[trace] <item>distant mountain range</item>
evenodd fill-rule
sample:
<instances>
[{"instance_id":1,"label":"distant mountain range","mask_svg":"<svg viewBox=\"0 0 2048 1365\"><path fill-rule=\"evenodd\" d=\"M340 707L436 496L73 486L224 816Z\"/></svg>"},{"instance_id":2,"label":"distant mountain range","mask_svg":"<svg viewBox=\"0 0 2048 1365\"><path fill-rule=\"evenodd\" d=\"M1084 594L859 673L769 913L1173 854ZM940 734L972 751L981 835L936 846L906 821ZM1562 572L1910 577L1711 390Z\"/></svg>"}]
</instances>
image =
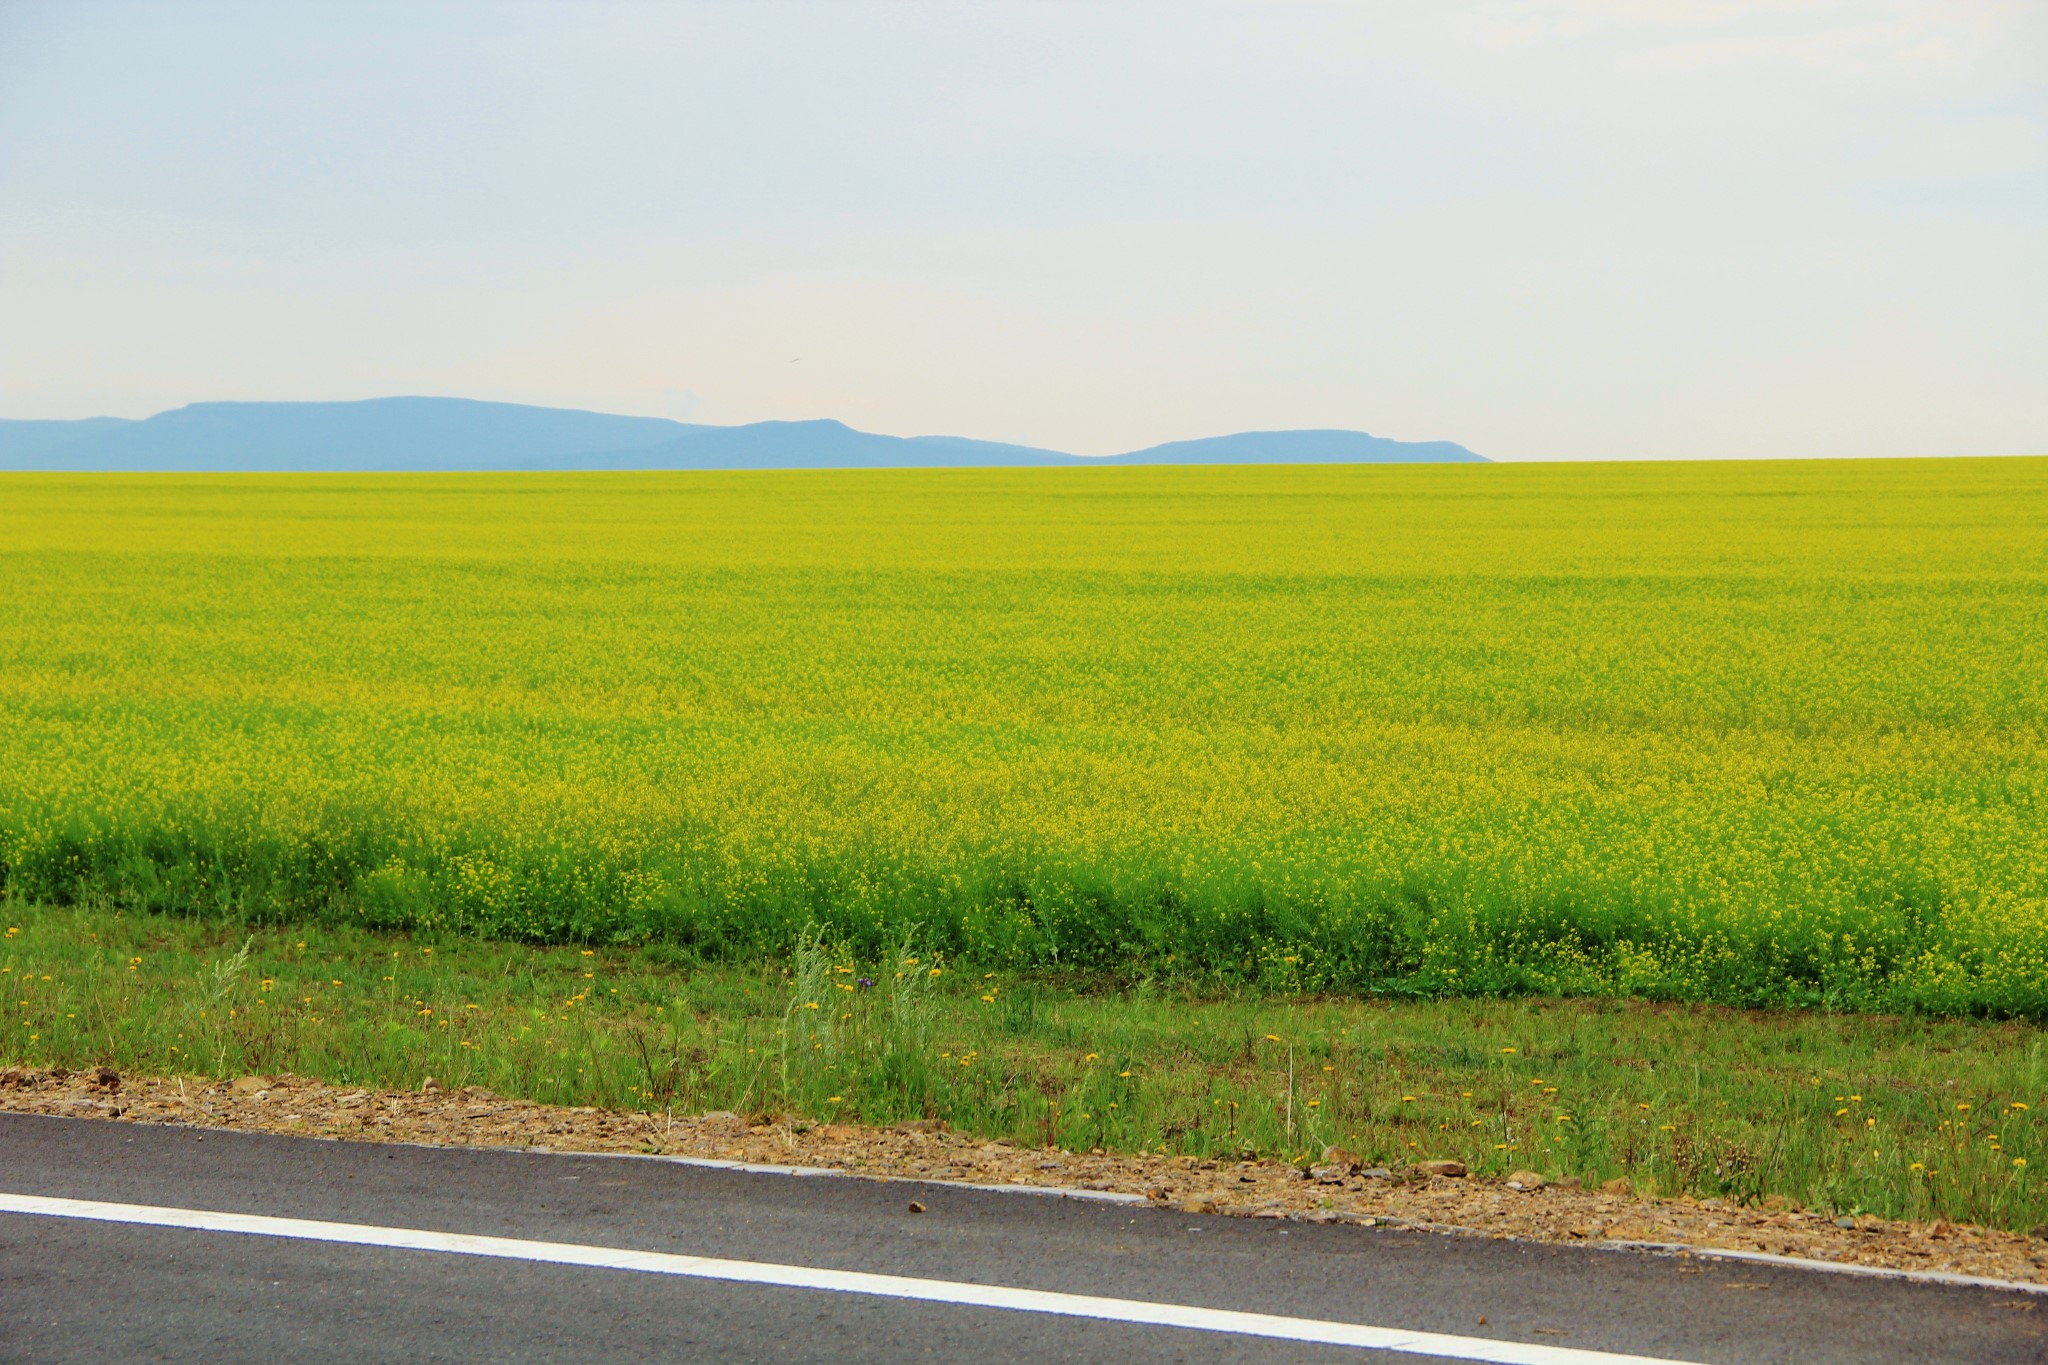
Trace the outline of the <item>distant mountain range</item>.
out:
<instances>
[{"instance_id":1,"label":"distant mountain range","mask_svg":"<svg viewBox=\"0 0 2048 1365\"><path fill-rule=\"evenodd\" d=\"M445 398L399 397L339 403L200 403L137 420L98 418L70 421L0 420L0 470L85 471L286 471L681 470L1132 465L1481 462L1485 458L1451 442L1401 442L1342 429L1259 432L1175 442L1109 457L1078 456L1045 449L945 436L897 437L861 432L832 420L757 423L730 427L694 425L662 419Z\"/></svg>"}]
</instances>

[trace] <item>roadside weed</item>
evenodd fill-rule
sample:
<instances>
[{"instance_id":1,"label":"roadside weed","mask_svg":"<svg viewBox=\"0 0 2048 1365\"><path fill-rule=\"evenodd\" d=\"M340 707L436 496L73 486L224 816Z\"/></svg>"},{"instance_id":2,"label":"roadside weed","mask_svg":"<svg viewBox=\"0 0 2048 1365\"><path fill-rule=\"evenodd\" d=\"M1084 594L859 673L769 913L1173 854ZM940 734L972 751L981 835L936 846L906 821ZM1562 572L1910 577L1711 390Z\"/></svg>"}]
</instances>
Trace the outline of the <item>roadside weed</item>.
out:
<instances>
[{"instance_id":1,"label":"roadside weed","mask_svg":"<svg viewBox=\"0 0 2048 1365\"><path fill-rule=\"evenodd\" d=\"M586 949L382 937L343 927L242 931L190 919L42 908L20 916L0 943L0 977L11 1009L0 1025L0 1065L107 1065L148 1074L300 1073L343 1084L415 1088L427 1077L557 1104L798 1116L815 1122L941 1120L966 1133L1073 1150L1162 1151L1216 1160L1263 1154L1310 1164L1328 1144L1379 1165L1455 1156L1483 1174L1529 1168L1595 1182L1624 1177L1642 1191L1757 1203L1777 1196L1833 1211L2031 1226L2048 1221L2048 1201L2039 1188L2048 1084L2039 1032L2024 1024L1587 1001L1471 1000L1368 1002L1319 997L1119 990L1099 979L941 968L903 940L875 960L812 936L788 966L687 965L657 947ZM791 1008L822 993L837 1006L828 1011ZM1031 1000L1030 1008L998 1009L987 997Z\"/></svg>"}]
</instances>

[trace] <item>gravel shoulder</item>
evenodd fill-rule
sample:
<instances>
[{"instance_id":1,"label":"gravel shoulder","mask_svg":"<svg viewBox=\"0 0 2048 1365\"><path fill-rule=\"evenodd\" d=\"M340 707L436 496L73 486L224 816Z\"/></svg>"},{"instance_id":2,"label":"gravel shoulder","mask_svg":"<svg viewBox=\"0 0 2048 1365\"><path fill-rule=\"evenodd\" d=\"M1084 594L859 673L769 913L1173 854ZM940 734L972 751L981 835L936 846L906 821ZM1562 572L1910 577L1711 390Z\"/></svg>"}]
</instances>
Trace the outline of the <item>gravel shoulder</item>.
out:
<instances>
[{"instance_id":1,"label":"gravel shoulder","mask_svg":"<svg viewBox=\"0 0 2048 1365\"><path fill-rule=\"evenodd\" d=\"M429 1083L420 1092L349 1089L294 1076L246 1076L215 1082L195 1078L121 1076L106 1068L79 1070L0 1069L0 1110L136 1123L174 1124L319 1137L456 1146L638 1154L840 1169L860 1176L1125 1193L1192 1213L1401 1226L1442 1233L1564 1244L1651 1243L1775 1254L1857 1265L2048 1284L2048 1239L1955 1224L1836 1218L1794 1207L1739 1208L1713 1200L1652 1200L1560 1182L1518 1188L1516 1183L1423 1172L1362 1170L1337 1151L1309 1171L1274 1161L1237 1162L1027 1148L954 1134L935 1122L871 1128L776 1117L754 1123L730 1113L684 1115L553 1107L501 1097L475 1087L448 1093Z\"/></svg>"}]
</instances>

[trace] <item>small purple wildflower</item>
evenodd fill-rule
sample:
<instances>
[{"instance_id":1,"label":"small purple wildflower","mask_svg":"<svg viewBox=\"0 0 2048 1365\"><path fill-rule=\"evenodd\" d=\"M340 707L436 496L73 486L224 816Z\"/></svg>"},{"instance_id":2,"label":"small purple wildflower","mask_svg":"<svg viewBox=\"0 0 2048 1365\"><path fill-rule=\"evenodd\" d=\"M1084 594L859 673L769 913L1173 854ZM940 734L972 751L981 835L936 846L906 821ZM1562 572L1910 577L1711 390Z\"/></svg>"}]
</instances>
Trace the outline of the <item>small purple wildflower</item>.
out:
<instances>
[{"instance_id":1,"label":"small purple wildflower","mask_svg":"<svg viewBox=\"0 0 2048 1365\"><path fill-rule=\"evenodd\" d=\"M862 977L857 980L858 987L863 988L871 988L874 984L871 978Z\"/></svg>"}]
</instances>

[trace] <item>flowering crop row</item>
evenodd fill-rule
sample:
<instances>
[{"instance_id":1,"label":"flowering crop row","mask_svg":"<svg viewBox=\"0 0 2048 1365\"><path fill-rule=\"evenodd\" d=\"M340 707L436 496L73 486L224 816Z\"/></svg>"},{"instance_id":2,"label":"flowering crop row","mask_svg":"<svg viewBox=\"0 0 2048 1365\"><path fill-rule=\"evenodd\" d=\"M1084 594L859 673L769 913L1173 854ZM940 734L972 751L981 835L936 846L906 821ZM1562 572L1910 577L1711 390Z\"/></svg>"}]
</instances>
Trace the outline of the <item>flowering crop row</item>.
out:
<instances>
[{"instance_id":1,"label":"flowering crop row","mask_svg":"<svg viewBox=\"0 0 2048 1365\"><path fill-rule=\"evenodd\" d=\"M0 509L0 878L16 902L89 900L255 920L332 919L543 940L668 940L727 959L783 952L807 923L877 956L914 922L934 948L971 961L1218 976L1292 989L1432 994L1552 991L2048 1017L2048 460L1924 463L413 477L8 477Z\"/></svg>"}]
</instances>

